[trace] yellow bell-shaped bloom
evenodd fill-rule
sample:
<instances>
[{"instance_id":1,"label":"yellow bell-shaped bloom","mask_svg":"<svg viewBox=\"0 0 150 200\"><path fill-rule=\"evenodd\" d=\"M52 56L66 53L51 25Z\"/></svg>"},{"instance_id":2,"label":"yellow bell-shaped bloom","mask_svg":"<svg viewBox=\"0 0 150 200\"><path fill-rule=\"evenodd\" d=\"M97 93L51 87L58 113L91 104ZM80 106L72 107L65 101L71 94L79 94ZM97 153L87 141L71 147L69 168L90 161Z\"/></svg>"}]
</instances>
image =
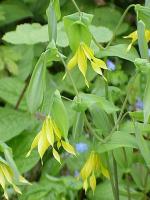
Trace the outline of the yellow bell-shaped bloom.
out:
<instances>
[{"instance_id":1,"label":"yellow bell-shaped bloom","mask_svg":"<svg viewBox=\"0 0 150 200\"><path fill-rule=\"evenodd\" d=\"M52 152L55 159L60 163L61 163L60 158L60 156L58 152L54 146L55 146L55 142L57 144L57 146L56 144L58 151L61 146L67 151L67 152L72 154L75 155L75 151L73 147L67 142L63 140L63 138L62 134L60 130L50 116L47 116L43 123L42 128L35 138L34 139L31 145L30 151L27 153L27 157L29 156L31 152L34 148L38 147L38 152L40 156L40 157L42 161L42 158L47 149L51 146L52 148Z\"/></svg>"},{"instance_id":2,"label":"yellow bell-shaped bloom","mask_svg":"<svg viewBox=\"0 0 150 200\"><path fill-rule=\"evenodd\" d=\"M138 35L137 31L135 31L133 32L127 36L123 37L126 38L132 39L131 40L131 42L128 47L127 50L128 52L130 50L134 42L137 41L138 37ZM145 30L145 37L147 42L149 42L150 40L150 30Z\"/></svg>"},{"instance_id":3,"label":"yellow bell-shaped bloom","mask_svg":"<svg viewBox=\"0 0 150 200\"><path fill-rule=\"evenodd\" d=\"M99 175L100 173L107 178L109 178L109 173L108 171L104 166L100 158L100 155L97 153L93 151L90 154L89 158L88 159L84 165L80 173L80 175L83 181L83 187L86 192L89 186L90 184L90 186L94 193L96 186L96 175Z\"/></svg>"},{"instance_id":4,"label":"yellow bell-shaped bloom","mask_svg":"<svg viewBox=\"0 0 150 200\"><path fill-rule=\"evenodd\" d=\"M4 191L4 196L7 200L8 198L7 190L7 186L8 184L12 185L12 186L17 193L21 194L21 193L20 189L16 186L14 182L15 182L14 179L14 173L12 169L10 167L8 163L4 160L2 162L2 158L0 161L0 184L2 187ZM28 183L21 175L19 178L19 182L22 183Z\"/></svg>"},{"instance_id":5,"label":"yellow bell-shaped bloom","mask_svg":"<svg viewBox=\"0 0 150 200\"><path fill-rule=\"evenodd\" d=\"M89 60L94 71L102 76L103 76L102 70L100 69L107 69L107 67L104 61L95 57L94 54L93 50L84 43L82 41L79 46L75 54L70 60L68 63L67 67L69 71L70 70L73 69L77 64L79 68L79 69L83 75L85 79L85 84L86 84L88 88L89 86L88 82L86 78L87 66L87 61Z\"/></svg>"}]
</instances>

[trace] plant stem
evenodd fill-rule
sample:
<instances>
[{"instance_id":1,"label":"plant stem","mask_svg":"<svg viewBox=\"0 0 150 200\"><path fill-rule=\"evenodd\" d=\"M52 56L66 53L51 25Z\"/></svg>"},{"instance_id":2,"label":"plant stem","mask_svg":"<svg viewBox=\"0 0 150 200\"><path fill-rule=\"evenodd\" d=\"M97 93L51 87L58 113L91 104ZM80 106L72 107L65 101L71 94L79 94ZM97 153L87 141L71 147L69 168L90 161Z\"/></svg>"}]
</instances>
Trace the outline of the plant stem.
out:
<instances>
[{"instance_id":1,"label":"plant stem","mask_svg":"<svg viewBox=\"0 0 150 200\"><path fill-rule=\"evenodd\" d=\"M110 181L111 185L114 198L114 200L119 200L117 199L116 190L114 184L114 182L111 169L109 158L108 152L106 152L106 159L109 172L110 177Z\"/></svg>"},{"instance_id":2,"label":"plant stem","mask_svg":"<svg viewBox=\"0 0 150 200\"><path fill-rule=\"evenodd\" d=\"M127 192L128 196L128 200L131 200L130 187L130 185L128 173L126 173L125 176L126 180ZM127 155L124 147L123 149L123 155L124 153L125 162L127 165L128 167L128 162Z\"/></svg>"},{"instance_id":3,"label":"plant stem","mask_svg":"<svg viewBox=\"0 0 150 200\"><path fill-rule=\"evenodd\" d=\"M87 127L92 135L98 139L99 141L103 143L105 141L97 135L91 126L91 125L88 120L86 114L85 116L85 122Z\"/></svg>"},{"instance_id":4,"label":"plant stem","mask_svg":"<svg viewBox=\"0 0 150 200\"><path fill-rule=\"evenodd\" d=\"M116 194L116 199L119 200L119 190L118 179L118 175L117 164L113 154L113 151L112 154L113 161L114 175L115 182Z\"/></svg>"},{"instance_id":5,"label":"plant stem","mask_svg":"<svg viewBox=\"0 0 150 200\"><path fill-rule=\"evenodd\" d=\"M80 16L81 14L81 13L80 9L75 1L76 0L71 0L75 7L79 13Z\"/></svg>"},{"instance_id":6,"label":"plant stem","mask_svg":"<svg viewBox=\"0 0 150 200\"><path fill-rule=\"evenodd\" d=\"M28 76L28 77L25 84L23 89L22 90L17 102L15 106L15 108L17 111L19 107L21 102L28 87L29 82L30 78L30 76Z\"/></svg>"},{"instance_id":7,"label":"plant stem","mask_svg":"<svg viewBox=\"0 0 150 200\"><path fill-rule=\"evenodd\" d=\"M118 30L124 19L126 15L131 8L135 6L135 4L132 4L128 6L121 17L113 33L112 39L109 41L105 48L108 48L111 44L115 38Z\"/></svg>"},{"instance_id":8,"label":"plant stem","mask_svg":"<svg viewBox=\"0 0 150 200\"><path fill-rule=\"evenodd\" d=\"M68 69L66 64L64 60L61 55L60 53L59 56L63 64L64 65L67 72L72 83L72 85L76 94L77 98L79 97L79 93L74 81L69 70Z\"/></svg>"}]
</instances>

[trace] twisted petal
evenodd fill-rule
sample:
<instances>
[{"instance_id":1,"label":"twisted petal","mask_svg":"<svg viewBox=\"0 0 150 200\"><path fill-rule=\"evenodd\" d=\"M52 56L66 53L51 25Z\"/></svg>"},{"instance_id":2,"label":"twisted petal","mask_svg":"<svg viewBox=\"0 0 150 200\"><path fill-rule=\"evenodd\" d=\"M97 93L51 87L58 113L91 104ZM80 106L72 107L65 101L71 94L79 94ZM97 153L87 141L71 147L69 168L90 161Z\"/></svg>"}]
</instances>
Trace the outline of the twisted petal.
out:
<instances>
[{"instance_id":1,"label":"twisted petal","mask_svg":"<svg viewBox=\"0 0 150 200\"><path fill-rule=\"evenodd\" d=\"M150 40L150 31L148 30L146 30L145 33L146 41L149 42Z\"/></svg>"},{"instance_id":2,"label":"twisted petal","mask_svg":"<svg viewBox=\"0 0 150 200\"><path fill-rule=\"evenodd\" d=\"M71 154L76 155L74 148L67 142L63 141L61 142L63 147L67 152Z\"/></svg>"},{"instance_id":3,"label":"twisted petal","mask_svg":"<svg viewBox=\"0 0 150 200\"><path fill-rule=\"evenodd\" d=\"M31 147L29 151L26 156L27 157L29 157L31 153L32 150L37 146L38 146L38 143L41 133L40 131L34 139L31 145Z\"/></svg>"},{"instance_id":4,"label":"twisted petal","mask_svg":"<svg viewBox=\"0 0 150 200\"><path fill-rule=\"evenodd\" d=\"M78 59L77 56L77 51L75 54L70 60L67 65L68 70L70 70L74 68L77 64Z\"/></svg>"},{"instance_id":5,"label":"twisted petal","mask_svg":"<svg viewBox=\"0 0 150 200\"><path fill-rule=\"evenodd\" d=\"M123 37L125 38L129 38L130 39L131 38L132 39L131 42L127 48L127 50L128 52L131 48L133 44L138 38L137 31L135 31L133 32L127 36Z\"/></svg>"},{"instance_id":6,"label":"twisted petal","mask_svg":"<svg viewBox=\"0 0 150 200\"><path fill-rule=\"evenodd\" d=\"M94 163L93 162L93 156L91 152L90 156L84 165L80 173L81 177L82 177L83 181L87 179L90 175L92 171L93 169L94 171L93 167Z\"/></svg>"},{"instance_id":7,"label":"twisted petal","mask_svg":"<svg viewBox=\"0 0 150 200\"><path fill-rule=\"evenodd\" d=\"M82 43L81 46L87 58L90 60L94 57L94 53L92 49L88 47L85 43Z\"/></svg>"},{"instance_id":8,"label":"twisted petal","mask_svg":"<svg viewBox=\"0 0 150 200\"><path fill-rule=\"evenodd\" d=\"M61 164L60 157L57 151L53 148L53 155L56 160Z\"/></svg>"},{"instance_id":9,"label":"twisted petal","mask_svg":"<svg viewBox=\"0 0 150 200\"><path fill-rule=\"evenodd\" d=\"M96 179L94 173L95 172L93 172L90 178L90 186L92 189L93 193L94 193L96 186Z\"/></svg>"},{"instance_id":10,"label":"twisted petal","mask_svg":"<svg viewBox=\"0 0 150 200\"><path fill-rule=\"evenodd\" d=\"M42 129L42 131L40 135L40 137L38 143L38 151L41 159L42 161L42 158L45 152L48 148L50 146L48 141L46 135L45 131Z\"/></svg>"},{"instance_id":11,"label":"twisted petal","mask_svg":"<svg viewBox=\"0 0 150 200\"><path fill-rule=\"evenodd\" d=\"M110 176L108 170L104 167L102 163L101 164L101 171L104 177L108 178L109 180Z\"/></svg>"},{"instance_id":12,"label":"twisted petal","mask_svg":"<svg viewBox=\"0 0 150 200\"><path fill-rule=\"evenodd\" d=\"M54 134L56 135L56 139L60 140L61 138L61 133L59 129L54 121L52 121L52 125L54 130Z\"/></svg>"},{"instance_id":13,"label":"twisted petal","mask_svg":"<svg viewBox=\"0 0 150 200\"><path fill-rule=\"evenodd\" d=\"M48 117L45 122L45 130L47 137L47 139L50 145L53 146L54 142L54 136L53 129L52 120Z\"/></svg>"},{"instance_id":14,"label":"twisted petal","mask_svg":"<svg viewBox=\"0 0 150 200\"><path fill-rule=\"evenodd\" d=\"M5 178L3 173L2 170L1 165L0 167L0 184L2 187L4 191L4 195L7 200L8 198L8 196L6 192L5 185Z\"/></svg>"},{"instance_id":15,"label":"twisted petal","mask_svg":"<svg viewBox=\"0 0 150 200\"><path fill-rule=\"evenodd\" d=\"M88 88L89 86L88 82L86 78L87 66L87 59L84 52L81 47L79 47L78 52L78 65L79 69L83 75L85 79L85 83L87 86Z\"/></svg>"},{"instance_id":16,"label":"twisted petal","mask_svg":"<svg viewBox=\"0 0 150 200\"><path fill-rule=\"evenodd\" d=\"M88 188L88 183L87 179L86 179L83 184L83 188L85 191L86 192Z\"/></svg>"}]
</instances>

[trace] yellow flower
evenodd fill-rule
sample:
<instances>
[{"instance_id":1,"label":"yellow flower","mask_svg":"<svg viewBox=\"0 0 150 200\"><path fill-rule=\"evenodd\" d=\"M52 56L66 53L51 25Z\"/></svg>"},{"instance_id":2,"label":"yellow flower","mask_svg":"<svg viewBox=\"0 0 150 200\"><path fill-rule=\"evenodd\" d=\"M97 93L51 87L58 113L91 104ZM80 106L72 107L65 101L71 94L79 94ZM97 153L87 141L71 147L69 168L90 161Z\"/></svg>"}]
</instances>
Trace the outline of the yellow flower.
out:
<instances>
[{"instance_id":1,"label":"yellow flower","mask_svg":"<svg viewBox=\"0 0 150 200\"><path fill-rule=\"evenodd\" d=\"M27 153L27 157L29 156L31 152L34 148L38 147L38 152L40 156L40 157L42 161L42 158L47 149L51 146L52 148L52 152L55 159L60 163L61 163L60 158L60 156L58 152L54 146L55 146L55 142L57 144L57 146L56 144L58 151L61 146L68 152L74 155L75 155L75 151L73 147L67 142L63 140L62 134L61 132L54 121L52 120L50 116L47 116L43 123L42 128L33 141L29 152Z\"/></svg>"},{"instance_id":2,"label":"yellow flower","mask_svg":"<svg viewBox=\"0 0 150 200\"><path fill-rule=\"evenodd\" d=\"M107 169L106 169L102 163L101 158L100 160L100 155L97 153L93 151L90 154L90 155L88 159L84 165L80 173L80 175L83 181L83 187L86 192L89 186L90 183L90 186L94 193L96 186L96 175L99 175L101 172L105 177L109 178L109 173Z\"/></svg>"},{"instance_id":3,"label":"yellow flower","mask_svg":"<svg viewBox=\"0 0 150 200\"><path fill-rule=\"evenodd\" d=\"M4 195L6 199L8 199L8 195L6 189L7 191L7 186L8 184L12 185L14 189L17 193L21 194L21 192L19 188L15 185L14 180L14 174L13 170L12 170L7 162L1 158L0 161L0 184L2 187L4 191ZM21 175L19 178L19 182L24 183L28 183Z\"/></svg>"},{"instance_id":4,"label":"yellow flower","mask_svg":"<svg viewBox=\"0 0 150 200\"><path fill-rule=\"evenodd\" d=\"M86 44L82 42L79 46L75 54L70 60L68 63L67 67L69 71L70 70L73 69L77 64L79 68L79 69L83 75L85 79L85 84L86 84L88 88L89 86L88 82L86 78L87 66L87 60L89 60L94 71L102 76L103 76L101 69L107 69L107 67L104 61L95 57L94 54L93 50L86 45Z\"/></svg>"},{"instance_id":5,"label":"yellow flower","mask_svg":"<svg viewBox=\"0 0 150 200\"><path fill-rule=\"evenodd\" d=\"M138 37L137 31L135 31L133 32L127 36L126 36L123 38L127 38L131 39L131 42L128 47L127 50L128 52L130 50L134 42L137 41ZM150 30L145 30L145 37L147 42L149 42L150 40Z\"/></svg>"}]
</instances>

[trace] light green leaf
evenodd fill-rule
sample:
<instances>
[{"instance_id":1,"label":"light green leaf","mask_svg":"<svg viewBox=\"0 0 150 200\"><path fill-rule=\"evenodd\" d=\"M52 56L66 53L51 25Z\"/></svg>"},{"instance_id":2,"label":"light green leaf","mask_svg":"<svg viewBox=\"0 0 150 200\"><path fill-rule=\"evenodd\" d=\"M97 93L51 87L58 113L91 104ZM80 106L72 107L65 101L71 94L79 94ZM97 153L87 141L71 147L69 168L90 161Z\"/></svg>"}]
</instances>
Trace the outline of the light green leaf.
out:
<instances>
[{"instance_id":1,"label":"light green leaf","mask_svg":"<svg viewBox=\"0 0 150 200\"><path fill-rule=\"evenodd\" d=\"M75 114L73 126L73 137L75 138L82 134L83 130L84 122L84 116L85 116L84 112L76 112Z\"/></svg>"},{"instance_id":2,"label":"light green leaf","mask_svg":"<svg viewBox=\"0 0 150 200\"><path fill-rule=\"evenodd\" d=\"M111 138L108 142L104 143L101 143L101 145L97 146L97 151L100 153L102 153L110 151L115 149L124 147L135 148L137 149L138 147L137 142L135 137L130 134L124 133L125 132L116 131L118 132L114 132Z\"/></svg>"},{"instance_id":3,"label":"light green leaf","mask_svg":"<svg viewBox=\"0 0 150 200\"><path fill-rule=\"evenodd\" d=\"M68 131L69 127L69 123L68 116L67 112L60 95L59 91L57 90L54 95L52 108L50 114L51 114L53 119L60 130L65 139L67 139Z\"/></svg>"},{"instance_id":4,"label":"light green leaf","mask_svg":"<svg viewBox=\"0 0 150 200\"><path fill-rule=\"evenodd\" d=\"M128 45L126 44L119 44L117 45L108 47L107 49L103 50L102 50L98 53L97 51L97 56L101 58L106 57L113 56L122 58L126 60L128 60L132 62L134 62L136 58L140 57L139 56L135 48L133 46L129 52L127 52L127 49Z\"/></svg>"},{"instance_id":5,"label":"light green leaf","mask_svg":"<svg viewBox=\"0 0 150 200\"><path fill-rule=\"evenodd\" d=\"M42 53L36 65L32 74L31 80L30 81L27 92L27 96L26 96L28 108L31 113L34 113L40 106L43 100L45 88L45 75L46 71L45 60L45 53Z\"/></svg>"},{"instance_id":6,"label":"light green leaf","mask_svg":"<svg viewBox=\"0 0 150 200\"><path fill-rule=\"evenodd\" d=\"M95 104L101 109L102 109L107 113L112 113L118 111L118 108L111 102L110 102L103 97L92 94L80 93L79 96L80 101L79 102L77 98L74 99L74 101L73 105L74 109L81 111L83 111L87 109L88 108L89 108Z\"/></svg>"},{"instance_id":7,"label":"light green leaf","mask_svg":"<svg viewBox=\"0 0 150 200\"><path fill-rule=\"evenodd\" d=\"M147 80L146 87L144 93L144 123L147 123L150 115L150 108L149 104L150 100L150 79L149 72L147 76Z\"/></svg>"},{"instance_id":8,"label":"light green leaf","mask_svg":"<svg viewBox=\"0 0 150 200\"><path fill-rule=\"evenodd\" d=\"M12 31L5 34L2 39L7 42L13 44L24 44L31 45L43 42L47 42L48 40L48 29L47 25L41 26L41 25L37 23L29 24L25 23L27 24L24 24L18 25L15 31Z\"/></svg>"},{"instance_id":9,"label":"light green leaf","mask_svg":"<svg viewBox=\"0 0 150 200\"><path fill-rule=\"evenodd\" d=\"M137 143L140 151L148 167L150 167L150 158L149 154L150 156L150 151L148 147L148 145L145 139L143 138L142 133L139 128L137 123L135 123L135 130Z\"/></svg>"},{"instance_id":10,"label":"light green leaf","mask_svg":"<svg viewBox=\"0 0 150 200\"><path fill-rule=\"evenodd\" d=\"M105 27L99 26L98 27L91 25L90 28L90 30L92 34L97 41L97 42L101 43L105 43L111 40L111 39L113 35L113 34L111 30Z\"/></svg>"},{"instance_id":11,"label":"light green leaf","mask_svg":"<svg viewBox=\"0 0 150 200\"><path fill-rule=\"evenodd\" d=\"M136 13L137 11L138 20L142 20L145 24L146 25L146 29L150 29L150 25L149 21L150 17L150 7L142 6L138 4L135 6ZM149 0L145 3L149 5L150 3L148 3Z\"/></svg>"},{"instance_id":12,"label":"light green leaf","mask_svg":"<svg viewBox=\"0 0 150 200\"><path fill-rule=\"evenodd\" d=\"M23 131L27 129L32 125L33 125L35 121L34 120L29 114L22 112L16 111L12 109L8 108L0 108L0 135L1 141L5 142L18 135Z\"/></svg>"}]
</instances>

